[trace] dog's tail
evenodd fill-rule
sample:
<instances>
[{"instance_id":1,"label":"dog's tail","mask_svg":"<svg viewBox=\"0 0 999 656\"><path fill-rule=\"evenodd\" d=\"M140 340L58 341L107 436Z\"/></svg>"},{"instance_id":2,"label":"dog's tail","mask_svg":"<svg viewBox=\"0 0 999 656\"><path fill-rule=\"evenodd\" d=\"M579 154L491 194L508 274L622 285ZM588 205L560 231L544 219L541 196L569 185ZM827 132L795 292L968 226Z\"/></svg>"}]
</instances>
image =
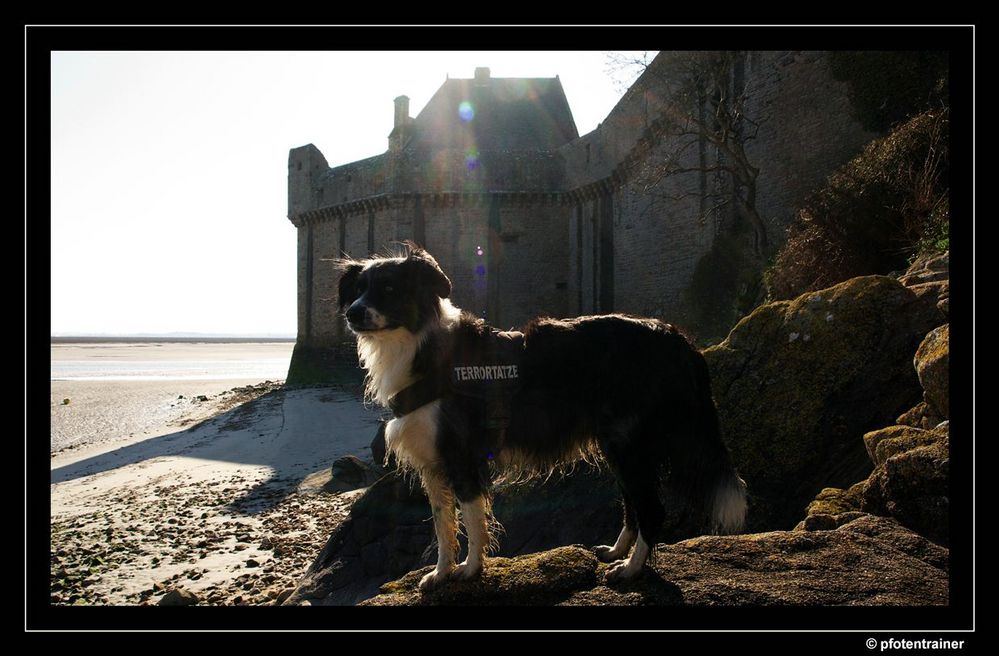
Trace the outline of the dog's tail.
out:
<instances>
[{"instance_id":1,"label":"dog's tail","mask_svg":"<svg viewBox=\"0 0 999 656\"><path fill-rule=\"evenodd\" d=\"M744 527L747 512L746 485L734 470L730 470L729 474L717 482L714 492L712 514L711 512L712 532L719 534L731 534L741 532Z\"/></svg>"},{"instance_id":2,"label":"dog's tail","mask_svg":"<svg viewBox=\"0 0 999 656\"><path fill-rule=\"evenodd\" d=\"M710 529L712 533L729 534L740 532L744 528L747 511L747 487L733 465L730 454L722 439L717 411L712 396L709 373L706 362L699 353L697 357L696 377L699 411L699 439L702 445L706 475L703 479L706 484L704 503L708 505Z\"/></svg>"}]
</instances>

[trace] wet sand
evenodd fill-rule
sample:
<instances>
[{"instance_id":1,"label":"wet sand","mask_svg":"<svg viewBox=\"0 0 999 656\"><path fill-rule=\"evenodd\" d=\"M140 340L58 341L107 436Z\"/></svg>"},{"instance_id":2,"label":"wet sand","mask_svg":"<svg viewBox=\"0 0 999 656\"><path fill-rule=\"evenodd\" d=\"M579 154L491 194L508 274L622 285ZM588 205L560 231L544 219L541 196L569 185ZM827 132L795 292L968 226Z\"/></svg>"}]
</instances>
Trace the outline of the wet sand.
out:
<instances>
[{"instance_id":1,"label":"wet sand","mask_svg":"<svg viewBox=\"0 0 999 656\"><path fill-rule=\"evenodd\" d=\"M50 449L54 454L68 448L77 449L95 446L107 446L134 439L144 439L181 429L214 411L214 405L206 405L199 397L212 397L233 388L260 383L258 379L227 379L225 380L83 381L71 380L50 382L50 402L51 418Z\"/></svg>"},{"instance_id":2,"label":"wet sand","mask_svg":"<svg viewBox=\"0 0 999 656\"><path fill-rule=\"evenodd\" d=\"M202 418L208 409L198 397L212 397L230 389L285 377L293 346L291 342L263 343L58 343L51 346L50 408L51 412L50 451L55 453L68 447L77 448L160 435Z\"/></svg>"}]
</instances>

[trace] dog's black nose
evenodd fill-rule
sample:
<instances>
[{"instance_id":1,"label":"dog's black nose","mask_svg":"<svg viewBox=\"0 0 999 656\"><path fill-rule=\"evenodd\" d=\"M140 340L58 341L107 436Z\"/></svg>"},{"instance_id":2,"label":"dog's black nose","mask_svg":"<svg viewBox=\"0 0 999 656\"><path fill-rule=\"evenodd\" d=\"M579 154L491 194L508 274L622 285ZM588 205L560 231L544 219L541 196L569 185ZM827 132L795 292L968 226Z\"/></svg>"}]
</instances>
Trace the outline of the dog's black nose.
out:
<instances>
[{"instance_id":1,"label":"dog's black nose","mask_svg":"<svg viewBox=\"0 0 999 656\"><path fill-rule=\"evenodd\" d=\"M345 315L348 321L352 324L358 325L364 322L363 321L365 316L365 307L356 303L350 306L346 312Z\"/></svg>"}]
</instances>

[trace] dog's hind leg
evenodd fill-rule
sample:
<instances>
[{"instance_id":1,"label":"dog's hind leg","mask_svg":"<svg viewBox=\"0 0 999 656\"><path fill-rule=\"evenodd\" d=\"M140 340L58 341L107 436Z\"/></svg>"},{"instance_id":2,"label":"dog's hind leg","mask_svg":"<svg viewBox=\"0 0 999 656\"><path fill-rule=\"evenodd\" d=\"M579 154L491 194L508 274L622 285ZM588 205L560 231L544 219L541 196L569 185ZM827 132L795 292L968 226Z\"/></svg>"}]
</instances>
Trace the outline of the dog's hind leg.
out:
<instances>
[{"instance_id":1,"label":"dog's hind leg","mask_svg":"<svg viewBox=\"0 0 999 656\"><path fill-rule=\"evenodd\" d=\"M435 570L424 576L418 585L421 590L428 590L445 581L453 571L458 550L457 531L457 520L454 494L450 486L438 475L425 472L421 477L423 485L431 505L435 532L438 545L438 560Z\"/></svg>"},{"instance_id":2,"label":"dog's hind leg","mask_svg":"<svg viewBox=\"0 0 999 656\"><path fill-rule=\"evenodd\" d=\"M622 490L624 510L624 517L623 528L613 546L603 545L594 546L593 550L600 561L607 563L616 561L626 557L635 543L638 534L636 513L626 494Z\"/></svg>"},{"instance_id":3,"label":"dog's hind leg","mask_svg":"<svg viewBox=\"0 0 999 656\"><path fill-rule=\"evenodd\" d=\"M638 535L634 551L630 557L614 564L609 568L606 576L608 583L632 578L640 572L655 545L665 517L665 510L658 496L656 468L648 463L631 462L624 465L620 470L621 484L629 498L633 503L638 522Z\"/></svg>"},{"instance_id":4,"label":"dog's hind leg","mask_svg":"<svg viewBox=\"0 0 999 656\"><path fill-rule=\"evenodd\" d=\"M465 561L458 565L453 574L454 578L469 579L476 577L482 572L484 557L490 545L489 524L489 518L490 512L488 498L484 495L480 495L467 500L460 500L461 520L464 526L468 539L468 555Z\"/></svg>"}]
</instances>

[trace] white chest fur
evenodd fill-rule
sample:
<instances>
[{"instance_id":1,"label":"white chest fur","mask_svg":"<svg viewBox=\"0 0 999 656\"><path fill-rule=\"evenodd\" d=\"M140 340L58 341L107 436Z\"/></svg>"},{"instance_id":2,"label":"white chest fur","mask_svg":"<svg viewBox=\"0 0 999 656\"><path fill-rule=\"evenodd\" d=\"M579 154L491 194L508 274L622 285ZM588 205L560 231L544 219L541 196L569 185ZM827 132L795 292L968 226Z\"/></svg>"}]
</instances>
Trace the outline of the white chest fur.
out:
<instances>
[{"instance_id":1,"label":"white chest fur","mask_svg":"<svg viewBox=\"0 0 999 656\"><path fill-rule=\"evenodd\" d=\"M365 393L367 397L383 405L387 405L388 399L409 385L412 381L411 372L413 360L421 341L421 337L403 328L398 328L359 335L357 348L360 362L368 372Z\"/></svg>"},{"instance_id":2,"label":"white chest fur","mask_svg":"<svg viewBox=\"0 0 999 656\"><path fill-rule=\"evenodd\" d=\"M401 467L421 470L434 466L439 460L436 448L436 436L440 412L439 401L434 401L402 417L393 419L387 423L385 433L386 453L393 453Z\"/></svg>"}]
</instances>

